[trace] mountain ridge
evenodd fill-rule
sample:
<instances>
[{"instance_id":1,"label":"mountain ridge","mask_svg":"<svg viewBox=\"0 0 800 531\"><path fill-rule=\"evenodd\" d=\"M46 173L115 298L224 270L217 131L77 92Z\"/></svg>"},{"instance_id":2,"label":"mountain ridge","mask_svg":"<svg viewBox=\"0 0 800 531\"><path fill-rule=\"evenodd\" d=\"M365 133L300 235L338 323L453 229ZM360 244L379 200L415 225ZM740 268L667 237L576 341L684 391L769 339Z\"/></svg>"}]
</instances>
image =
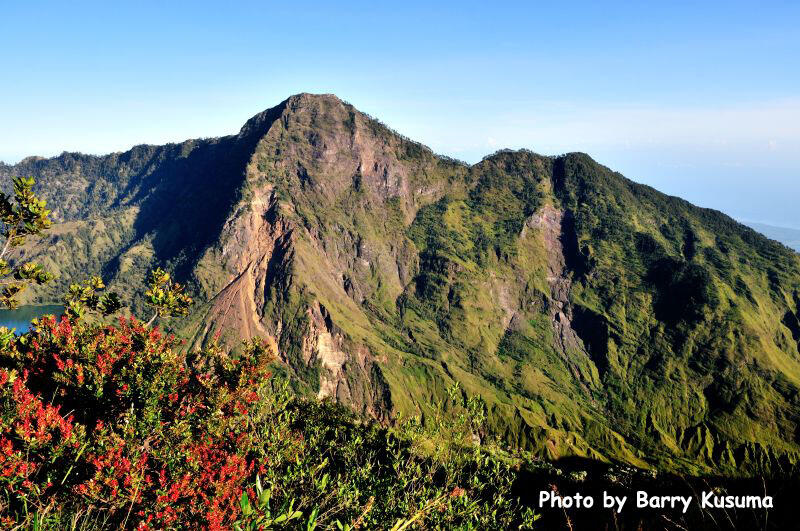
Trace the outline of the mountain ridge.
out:
<instances>
[{"instance_id":1,"label":"mountain ridge","mask_svg":"<svg viewBox=\"0 0 800 531\"><path fill-rule=\"evenodd\" d=\"M299 94L249 119L236 135L157 146L137 146L126 152L99 157L68 154L0 168L0 174L33 175L59 222L45 241L22 250L58 272L62 280L36 295L38 301L52 299L65 282L89 271L101 271L113 287L133 299L148 267L164 264L190 285L200 303L186 322L166 323L197 346L221 330L224 340L263 336L279 350L283 369L301 391L335 399L388 424L400 414L423 414L453 380L488 399L492 432L476 436L496 436L551 460L572 455L699 473L723 469L732 474L789 471L798 460L800 367L798 305L799 269L797 255L718 212L698 207L629 180L578 152L549 158L527 151L502 150L471 166L437 155L331 95Z\"/></svg>"}]
</instances>

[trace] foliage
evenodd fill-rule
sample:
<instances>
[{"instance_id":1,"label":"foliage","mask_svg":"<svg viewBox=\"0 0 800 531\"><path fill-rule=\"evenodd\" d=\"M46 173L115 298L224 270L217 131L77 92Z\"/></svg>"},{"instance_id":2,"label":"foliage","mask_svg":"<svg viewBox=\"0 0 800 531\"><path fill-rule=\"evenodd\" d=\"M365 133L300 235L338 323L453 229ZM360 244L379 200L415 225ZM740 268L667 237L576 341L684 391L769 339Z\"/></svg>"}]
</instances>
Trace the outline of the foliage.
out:
<instances>
[{"instance_id":1,"label":"foliage","mask_svg":"<svg viewBox=\"0 0 800 531\"><path fill-rule=\"evenodd\" d=\"M186 356L175 338L147 328L134 318L120 318L116 325L90 324L64 316L59 320L46 316L0 352L0 477L5 495L0 504L4 526L29 525L58 528L90 510L101 527L244 529L262 529L301 524L308 528L375 528L394 521L398 530L415 523L441 527L485 528L532 523L533 514L522 510L511 498L514 469L475 447L458 460L436 460L414 450L411 439L371 424L360 424L338 406L295 398L284 385L270 380L268 364L274 355L259 341L248 343L241 357L232 358L215 344ZM475 414L480 409L472 405L464 414Z\"/></svg>"},{"instance_id":2,"label":"foliage","mask_svg":"<svg viewBox=\"0 0 800 531\"><path fill-rule=\"evenodd\" d=\"M13 178L13 197L0 191L0 233L5 239L0 255L0 285L3 289L0 293L0 305L10 309L18 306L17 298L29 283L44 284L52 280L53 276L36 263L19 261L12 266L5 258L11 250L24 244L29 236L39 235L51 225L49 217L50 211L46 209L46 201L38 198L32 190L35 181L31 178Z\"/></svg>"},{"instance_id":3,"label":"foliage","mask_svg":"<svg viewBox=\"0 0 800 531\"><path fill-rule=\"evenodd\" d=\"M157 317L165 317L174 316L178 317L188 315L189 309L192 303L192 298L185 293L182 285L176 282L172 282L172 276L161 268L157 268L149 274L149 288L145 295L148 305L155 310L155 313L146 326L151 325Z\"/></svg>"},{"instance_id":4,"label":"foliage","mask_svg":"<svg viewBox=\"0 0 800 531\"><path fill-rule=\"evenodd\" d=\"M82 284L72 284L64 297L65 309L67 315L72 318L79 319L84 316L86 310L96 311L105 316L111 315L118 311L122 306L121 300L116 293L110 292L99 294L99 292L105 289L105 285L99 276L94 276L84 281Z\"/></svg>"}]
</instances>

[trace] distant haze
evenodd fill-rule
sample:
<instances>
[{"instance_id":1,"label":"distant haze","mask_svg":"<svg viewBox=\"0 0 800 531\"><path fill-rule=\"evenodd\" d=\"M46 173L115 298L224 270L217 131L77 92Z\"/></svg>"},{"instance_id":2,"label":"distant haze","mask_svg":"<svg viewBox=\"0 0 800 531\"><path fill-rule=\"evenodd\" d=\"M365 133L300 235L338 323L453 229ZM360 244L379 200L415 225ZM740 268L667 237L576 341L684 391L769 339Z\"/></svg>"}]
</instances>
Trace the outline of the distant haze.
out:
<instances>
[{"instance_id":1,"label":"distant haze","mask_svg":"<svg viewBox=\"0 0 800 531\"><path fill-rule=\"evenodd\" d=\"M760 223L745 222L743 223L758 231L770 238L780 242L797 251L800 252L800 230L781 227L772 226Z\"/></svg>"}]
</instances>

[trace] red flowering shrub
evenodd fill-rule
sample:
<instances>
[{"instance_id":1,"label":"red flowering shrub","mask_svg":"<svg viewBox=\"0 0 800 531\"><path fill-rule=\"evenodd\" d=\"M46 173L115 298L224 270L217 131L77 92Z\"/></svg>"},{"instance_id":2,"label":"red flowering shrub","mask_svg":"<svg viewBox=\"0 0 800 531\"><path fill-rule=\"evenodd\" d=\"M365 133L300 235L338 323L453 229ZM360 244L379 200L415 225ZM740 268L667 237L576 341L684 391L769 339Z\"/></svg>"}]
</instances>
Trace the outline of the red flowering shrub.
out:
<instances>
[{"instance_id":1,"label":"red flowering shrub","mask_svg":"<svg viewBox=\"0 0 800 531\"><path fill-rule=\"evenodd\" d=\"M7 516L20 511L25 504L46 504L49 499L60 498L106 511L112 520L129 526L135 523L141 528L165 528L179 523L218 529L229 527L239 514L241 496L256 477L258 451L249 414L267 377L271 355L260 342L250 343L240 359L231 359L214 345L187 360L174 337L146 328L135 319L120 319L118 325L95 326L47 317L38 320L32 331L14 340L0 354L0 419L0 476L8 495L0 512Z\"/></svg>"},{"instance_id":2,"label":"red flowering shrub","mask_svg":"<svg viewBox=\"0 0 800 531\"><path fill-rule=\"evenodd\" d=\"M58 406L43 403L39 396L33 394L27 387L27 370L20 377L16 371L1 368L0 373L0 410L2 414L0 421L0 483L13 495L39 494L52 485L53 477L46 472L53 468L57 469L74 453L74 449L78 444L80 430L76 431L71 416L62 417Z\"/></svg>"}]
</instances>

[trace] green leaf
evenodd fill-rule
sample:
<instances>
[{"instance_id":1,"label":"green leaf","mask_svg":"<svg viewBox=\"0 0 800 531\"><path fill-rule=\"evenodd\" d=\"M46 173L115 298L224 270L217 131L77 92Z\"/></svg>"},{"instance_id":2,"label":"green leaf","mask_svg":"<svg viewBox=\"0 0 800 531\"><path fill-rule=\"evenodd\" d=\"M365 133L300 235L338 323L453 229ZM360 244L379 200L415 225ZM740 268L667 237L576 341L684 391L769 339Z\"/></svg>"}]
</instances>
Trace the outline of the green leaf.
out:
<instances>
[{"instance_id":1,"label":"green leaf","mask_svg":"<svg viewBox=\"0 0 800 531\"><path fill-rule=\"evenodd\" d=\"M271 495L271 489L264 489L259 495L258 503L260 508L264 508L269 506L269 503Z\"/></svg>"},{"instance_id":2,"label":"green leaf","mask_svg":"<svg viewBox=\"0 0 800 531\"><path fill-rule=\"evenodd\" d=\"M240 500L240 504L242 511L245 516L248 516L252 511L247 493L243 492Z\"/></svg>"},{"instance_id":3,"label":"green leaf","mask_svg":"<svg viewBox=\"0 0 800 531\"><path fill-rule=\"evenodd\" d=\"M309 516L306 527L307 531L312 531L316 528L317 524L316 520L319 512L319 507L314 507Z\"/></svg>"}]
</instances>

